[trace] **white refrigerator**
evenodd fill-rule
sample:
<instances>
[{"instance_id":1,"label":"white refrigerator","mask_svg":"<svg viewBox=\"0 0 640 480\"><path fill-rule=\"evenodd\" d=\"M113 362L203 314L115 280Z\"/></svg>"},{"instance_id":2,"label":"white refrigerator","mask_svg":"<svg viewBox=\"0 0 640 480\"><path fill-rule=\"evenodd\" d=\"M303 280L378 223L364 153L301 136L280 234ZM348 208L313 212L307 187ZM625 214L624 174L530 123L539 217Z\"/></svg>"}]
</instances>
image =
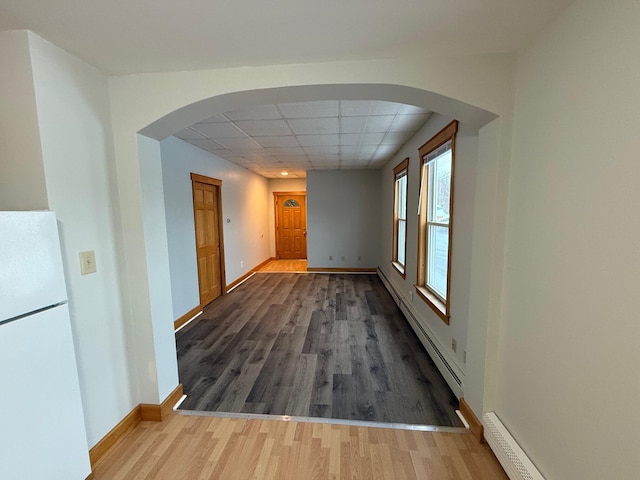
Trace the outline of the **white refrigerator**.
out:
<instances>
[{"instance_id":1,"label":"white refrigerator","mask_svg":"<svg viewBox=\"0 0 640 480\"><path fill-rule=\"evenodd\" d=\"M84 480L91 472L78 376L55 212L0 212L0 478L4 480Z\"/></svg>"}]
</instances>

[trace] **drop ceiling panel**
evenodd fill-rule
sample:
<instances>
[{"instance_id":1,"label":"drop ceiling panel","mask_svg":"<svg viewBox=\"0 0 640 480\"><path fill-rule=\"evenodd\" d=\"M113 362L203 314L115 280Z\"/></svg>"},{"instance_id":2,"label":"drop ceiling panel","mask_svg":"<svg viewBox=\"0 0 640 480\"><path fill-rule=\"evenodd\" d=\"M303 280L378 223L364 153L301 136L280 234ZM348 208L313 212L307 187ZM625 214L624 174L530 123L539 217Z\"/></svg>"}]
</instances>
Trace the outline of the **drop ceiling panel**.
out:
<instances>
[{"instance_id":1,"label":"drop ceiling panel","mask_svg":"<svg viewBox=\"0 0 640 480\"><path fill-rule=\"evenodd\" d=\"M198 123L190 128L200 133L209 138L216 139L246 137L247 135L232 123Z\"/></svg>"},{"instance_id":2,"label":"drop ceiling panel","mask_svg":"<svg viewBox=\"0 0 640 480\"><path fill-rule=\"evenodd\" d=\"M426 121L429 115L426 114L419 115L397 115L390 126L389 131L394 132L417 132L420 128Z\"/></svg>"},{"instance_id":3,"label":"drop ceiling panel","mask_svg":"<svg viewBox=\"0 0 640 480\"><path fill-rule=\"evenodd\" d=\"M263 149L263 147L251 138L246 137L244 138L222 138L217 140L217 142L233 152L243 152L248 150L257 149Z\"/></svg>"},{"instance_id":4,"label":"drop ceiling panel","mask_svg":"<svg viewBox=\"0 0 640 480\"><path fill-rule=\"evenodd\" d=\"M278 136L258 137L254 137L254 140L264 147L292 147L299 146L298 142L295 136L291 135L287 136Z\"/></svg>"},{"instance_id":5,"label":"drop ceiling panel","mask_svg":"<svg viewBox=\"0 0 640 480\"><path fill-rule=\"evenodd\" d=\"M369 133L365 134L341 134L341 145L376 145L380 143L384 137L384 133Z\"/></svg>"},{"instance_id":6,"label":"drop ceiling panel","mask_svg":"<svg viewBox=\"0 0 640 480\"><path fill-rule=\"evenodd\" d=\"M307 118L293 119L287 120L291 129L296 135L319 134L339 134L339 121L337 117L333 118Z\"/></svg>"},{"instance_id":7,"label":"drop ceiling panel","mask_svg":"<svg viewBox=\"0 0 640 480\"><path fill-rule=\"evenodd\" d=\"M246 161L253 162L277 162L279 161L276 156L264 154L262 151L249 151L242 156L248 160Z\"/></svg>"},{"instance_id":8,"label":"drop ceiling panel","mask_svg":"<svg viewBox=\"0 0 640 480\"><path fill-rule=\"evenodd\" d=\"M217 150L215 153L216 156L229 160L230 158L236 156L240 156L237 154L235 154L229 150L224 149L226 150Z\"/></svg>"},{"instance_id":9,"label":"drop ceiling panel","mask_svg":"<svg viewBox=\"0 0 640 480\"><path fill-rule=\"evenodd\" d=\"M361 134L343 134L339 136L341 137L340 141L340 145L343 146L357 146L361 144Z\"/></svg>"},{"instance_id":10,"label":"drop ceiling panel","mask_svg":"<svg viewBox=\"0 0 640 480\"><path fill-rule=\"evenodd\" d=\"M282 162L277 161L269 162L268 162L263 161L259 162L264 168L273 169L282 169Z\"/></svg>"},{"instance_id":11,"label":"drop ceiling panel","mask_svg":"<svg viewBox=\"0 0 640 480\"><path fill-rule=\"evenodd\" d=\"M207 137L206 136L196 131L189 128L187 128L175 134L176 137L184 140L199 139L204 139Z\"/></svg>"},{"instance_id":12,"label":"drop ceiling panel","mask_svg":"<svg viewBox=\"0 0 640 480\"><path fill-rule=\"evenodd\" d=\"M229 122L229 118L223 114L216 114L212 116L198 123L220 123Z\"/></svg>"},{"instance_id":13,"label":"drop ceiling panel","mask_svg":"<svg viewBox=\"0 0 640 480\"><path fill-rule=\"evenodd\" d=\"M301 118L311 118L334 117L338 117L339 113L339 101L312 101L310 102L300 102L279 104L279 108L283 116L290 119Z\"/></svg>"},{"instance_id":14,"label":"drop ceiling panel","mask_svg":"<svg viewBox=\"0 0 640 480\"><path fill-rule=\"evenodd\" d=\"M360 148L360 146L356 145L341 145L339 148L339 153L343 154L347 154L349 153L354 154L358 152ZM377 145L376 147L373 148L377 148Z\"/></svg>"},{"instance_id":15,"label":"drop ceiling panel","mask_svg":"<svg viewBox=\"0 0 640 480\"><path fill-rule=\"evenodd\" d=\"M301 135L297 137L299 142L303 147L322 146L338 146L340 141L340 137L337 133L333 135Z\"/></svg>"},{"instance_id":16,"label":"drop ceiling panel","mask_svg":"<svg viewBox=\"0 0 640 480\"><path fill-rule=\"evenodd\" d=\"M317 163L315 162L322 162L339 161L340 159L340 155L338 154L315 155L314 155L312 154L313 155L308 155L309 160L315 164Z\"/></svg>"},{"instance_id":17,"label":"drop ceiling panel","mask_svg":"<svg viewBox=\"0 0 640 480\"><path fill-rule=\"evenodd\" d=\"M367 116L371 114L372 107L373 101L341 101L341 117L350 116Z\"/></svg>"},{"instance_id":18,"label":"drop ceiling panel","mask_svg":"<svg viewBox=\"0 0 640 480\"><path fill-rule=\"evenodd\" d=\"M240 166L246 167L253 162L250 161L250 160L242 156L237 156L239 157L234 157L232 161L236 164Z\"/></svg>"},{"instance_id":19,"label":"drop ceiling panel","mask_svg":"<svg viewBox=\"0 0 640 480\"><path fill-rule=\"evenodd\" d=\"M341 133L384 133L388 130L395 117L394 115L382 115L378 116L345 117L341 117Z\"/></svg>"},{"instance_id":20,"label":"drop ceiling panel","mask_svg":"<svg viewBox=\"0 0 640 480\"><path fill-rule=\"evenodd\" d=\"M361 145L375 145L379 144L382 140L384 136L384 133L365 133L361 135L362 142L361 140Z\"/></svg>"},{"instance_id":21,"label":"drop ceiling panel","mask_svg":"<svg viewBox=\"0 0 640 480\"><path fill-rule=\"evenodd\" d=\"M214 150L223 150L226 148L212 140L203 138L202 137L198 139L189 139L189 143L196 146L209 151Z\"/></svg>"},{"instance_id":22,"label":"drop ceiling panel","mask_svg":"<svg viewBox=\"0 0 640 480\"><path fill-rule=\"evenodd\" d=\"M282 117L276 105L259 105L248 108L232 111L225 114L228 119L233 121L244 120L258 120L277 119L281 119Z\"/></svg>"},{"instance_id":23,"label":"drop ceiling panel","mask_svg":"<svg viewBox=\"0 0 640 480\"><path fill-rule=\"evenodd\" d=\"M265 152L270 155L304 155L304 152L301 147L277 147L275 148L265 148Z\"/></svg>"},{"instance_id":24,"label":"drop ceiling panel","mask_svg":"<svg viewBox=\"0 0 640 480\"><path fill-rule=\"evenodd\" d=\"M291 169L292 170L303 170L305 171L311 168L313 166L308 162L296 162L298 163L293 163L289 165L288 164L287 170Z\"/></svg>"},{"instance_id":25,"label":"drop ceiling panel","mask_svg":"<svg viewBox=\"0 0 640 480\"><path fill-rule=\"evenodd\" d=\"M391 114L394 115L399 112L402 105L397 103L382 101L372 102L372 108L370 114L373 115L387 115Z\"/></svg>"},{"instance_id":26,"label":"drop ceiling panel","mask_svg":"<svg viewBox=\"0 0 640 480\"><path fill-rule=\"evenodd\" d=\"M340 147L336 145L332 145L330 146L309 146L303 147L304 152L309 155L318 155L327 154L327 155L339 153Z\"/></svg>"},{"instance_id":27,"label":"drop ceiling panel","mask_svg":"<svg viewBox=\"0 0 640 480\"><path fill-rule=\"evenodd\" d=\"M277 160L281 162L285 162L291 164L298 164L308 162L308 157L305 155L276 155Z\"/></svg>"},{"instance_id":28,"label":"drop ceiling panel","mask_svg":"<svg viewBox=\"0 0 640 480\"><path fill-rule=\"evenodd\" d=\"M367 117L363 116L359 116L357 117L342 117L340 120L340 129L341 133L348 134L356 134L363 133L366 123Z\"/></svg>"},{"instance_id":29,"label":"drop ceiling panel","mask_svg":"<svg viewBox=\"0 0 640 480\"><path fill-rule=\"evenodd\" d=\"M235 124L249 136L282 136L291 135L292 132L287 124L284 120L280 119L281 120L250 120L236 121Z\"/></svg>"},{"instance_id":30,"label":"drop ceiling panel","mask_svg":"<svg viewBox=\"0 0 640 480\"><path fill-rule=\"evenodd\" d=\"M401 114L426 114L431 113L426 110L426 109L417 106L404 104L405 105L402 105L398 113Z\"/></svg>"},{"instance_id":31,"label":"drop ceiling panel","mask_svg":"<svg viewBox=\"0 0 640 480\"><path fill-rule=\"evenodd\" d=\"M305 177L305 170L335 168L380 168L428 119L430 112L419 107L383 101L319 101L261 105L215 114L179 132L176 136L216 155L265 176L281 178L280 173L285 170L290 172L289 178Z\"/></svg>"},{"instance_id":32,"label":"drop ceiling panel","mask_svg":"<svg viewBox=\"0 0 640 480\"><path fill-rule=\"evenodd\" d=\"M367 155L371 156L372 155L377 151L378 147L378 145L366 145L362 146L359 146L356 152L358 154Z\"/></svg>"},{"instance_id":33,"label":"drop ceiling panel","mask_svg":"<svg viewBox=\"0 0 640 480\"><path fill-rule=\"evenodd\" d=\"M364 133L383 133L387 132L394 119L394 115L381 115L379 116L371 116L367 119L364 131Z\"/></svg>"}]
</instances>

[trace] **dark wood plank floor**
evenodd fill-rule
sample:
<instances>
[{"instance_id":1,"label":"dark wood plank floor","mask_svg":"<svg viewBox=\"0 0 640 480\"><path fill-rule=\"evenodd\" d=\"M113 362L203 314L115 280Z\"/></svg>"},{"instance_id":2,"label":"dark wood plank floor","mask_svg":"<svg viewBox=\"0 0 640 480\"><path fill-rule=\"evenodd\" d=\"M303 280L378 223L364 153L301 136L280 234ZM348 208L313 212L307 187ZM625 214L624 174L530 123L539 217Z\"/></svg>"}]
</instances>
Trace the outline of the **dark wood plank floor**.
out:
<instances>
[{"instance_id":1,"label":"dark wood plank floor","mask_svg":"<svg viewBox=\"0 0 640 480\"><path fill-rule=\"evenodd\" d=\"M463 426L455 413L458 402L410 327L376 275L308 274L261 274L255 275L233 291L210 304L199 318L177 333L179 373L187 398L180 408L190 410L320 417L372 421L449 426Z\"/></svg>"}]
</instances>

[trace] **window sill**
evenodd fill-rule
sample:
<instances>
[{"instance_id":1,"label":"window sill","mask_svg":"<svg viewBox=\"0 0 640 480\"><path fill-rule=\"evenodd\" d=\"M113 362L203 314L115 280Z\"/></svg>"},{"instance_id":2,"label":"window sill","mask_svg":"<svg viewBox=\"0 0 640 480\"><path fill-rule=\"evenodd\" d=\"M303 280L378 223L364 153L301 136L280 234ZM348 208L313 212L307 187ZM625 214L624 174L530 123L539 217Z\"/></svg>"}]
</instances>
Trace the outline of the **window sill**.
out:
<instances>
[{"instance_id":1,"label":"window sill","mask_svg":"<svg viewBox=\"0 0 640 480\"><path fill-rule=\"evenodd\" d=\"M394 268L402 277L402 278L406 278L405 268L397 262L393 261L391 263Z\"/></svg>"},{"instance_id":2,"label":"window sill","mask_svg":"<svg viewBox=\"0 0 640 480\"><path fill-rule=\"evenodd\" d=\"M443 302L431 292L427 288L420 286L416 285L415 288L418 295L421 299L427 303L430 307L442 320L445 324L449 325L450 321L450 316L447 311L447 305Z\"/></svg>"}]
</instances>

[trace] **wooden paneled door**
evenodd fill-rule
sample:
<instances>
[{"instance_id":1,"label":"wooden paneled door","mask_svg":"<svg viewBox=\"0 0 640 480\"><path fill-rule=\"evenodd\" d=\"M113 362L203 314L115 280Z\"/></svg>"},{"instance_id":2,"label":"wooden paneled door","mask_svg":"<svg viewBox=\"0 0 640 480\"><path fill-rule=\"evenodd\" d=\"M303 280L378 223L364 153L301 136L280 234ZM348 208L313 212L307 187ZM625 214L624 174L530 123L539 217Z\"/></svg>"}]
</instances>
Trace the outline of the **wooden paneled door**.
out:
<instances>
[{"instance_id":1,"label":"wooden paneled door","mask_svg":"<svg viewBox=\"0 0 640 480\"><path fill-rule=\"evenodd\" d=\"M274 192L275 212L276 250L276 259L307 259L306 222L306 192Z\"/></svg>"},{"instance_id":2,"label":"wooden paneled door","mask_svg":"<svg viewBox=\"0 0 640 480\"><path fill-rule=\"evenodd\" d=\"M198 275L200 302L200 306L203 307L224 293L225 280L223 235L222 222L221 181L215 179L192 173L191 177L192 183Z\"/></svg>"}]
</instances>

